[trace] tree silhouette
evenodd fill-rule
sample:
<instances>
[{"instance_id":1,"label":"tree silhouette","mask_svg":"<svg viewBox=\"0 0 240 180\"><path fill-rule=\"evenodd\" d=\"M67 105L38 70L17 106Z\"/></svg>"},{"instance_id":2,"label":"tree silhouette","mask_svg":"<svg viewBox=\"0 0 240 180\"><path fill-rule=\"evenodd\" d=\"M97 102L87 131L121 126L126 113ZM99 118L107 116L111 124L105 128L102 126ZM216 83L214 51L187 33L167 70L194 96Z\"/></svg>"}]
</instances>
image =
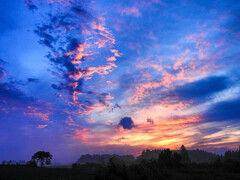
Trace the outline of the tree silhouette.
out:
<instances>
[{"instance_id":1,"label":"tree silhouette","mask_svg":"<svg viewBox=\"0 0 240 180\"><path fill-rule=\"evenodd\" d=\"M181 159L182 159L180 154L176 153L178 152L173 152L169 149L166 149L162 150L159 154L158 162L160 166L176 166L180 165Z\"/></svg>"},{"instance_id":2,"label":"tree silhouette","mask_svg":"<svg viewBox=\"0 0 240 180\"><path fill-rule=\"evenodd\" d=\"M174 152L173 155L173 164L176 166L180 165L180 163L182 159L181 155L176 152Z\"/></svg>"},{"instance_id":3,"label":"tree silhouette","mask_svg":"<svg viewBox=\"0 0 240 180\"><path fill-rule=\"evenodd\" d=\"M40 162L41 168L44 164L48 165L51 164L52 155L48 152L43 151L39 151L32 156L32 160L38 162L36 163Z\"/></svg>"},{"instance_id":4,"label":"tree silhouette","mask_svg":"<svg viewBox=\"0 0 240 180\"><path fill-rule=\"evenodd\" d=\"M180 149L180 153L182 158L182 162L186 163L190 162L190 158L189 157L188 152L184 145L182 145Z\"/></svg>"},{"instance_id":5,"label":"tree silhouette","mask_svg":"<svg viewBox=\"0 0 240 180\"><path fill-rule=\"evenodd\" d=\"M167 165L171 165L172 163L172 151L171 153L170 149L164 149L164 150L160 152L158 162L159 160L159 164Z\"/></svg>"}]
</instances>

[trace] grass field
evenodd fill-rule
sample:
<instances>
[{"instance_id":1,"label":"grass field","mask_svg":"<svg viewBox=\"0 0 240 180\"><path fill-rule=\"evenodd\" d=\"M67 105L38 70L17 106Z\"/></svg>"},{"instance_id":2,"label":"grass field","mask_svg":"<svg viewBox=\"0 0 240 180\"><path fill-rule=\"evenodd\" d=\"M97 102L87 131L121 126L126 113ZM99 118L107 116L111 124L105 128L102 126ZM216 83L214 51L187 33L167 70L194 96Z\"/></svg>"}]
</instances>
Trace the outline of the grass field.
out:
<instances>
[{"instance_id":1,"label":"grass field","mask_svg":"<svg viewBox=\"0 0 240 180\"><path fill-rule=\"evenodd\" d=\"M33 179L40 180L56 180L54 179L64 180L73 179L71 180L78 179L82 180L89 179L94 179L94 172L95 172L94 168L76 168L78 169L70 168L60 168L62 167L54 168L55 167L48 168L42 167L44 168L39 167L35 167L15 166L2 166L4 167L0 167L0 180L14 180L12 179L23 180Z\"/></svg>"},{"instance_id":2,"label":"grass field","mask_svg":"<svg viewBox=\"0 0 240 180\"><path fill-rule=\"evenodd\" d=\"M136 179L149 180L159 179L180 180L182 179L187 180L240 180L240 169L238 172L237 168L217 167L207 166L209 165L178 167L165 167L161 168L155 167L141 167L137 166L127 167L123 168L115 167L117 169L111 169L109 172L109 168L100 166L98 165L91 164L87 165L83 165L77 168L49 168L18 166L0 166L0 180L27 180L29 179L40 180L90 180L99 179L116 180L123 180L127 179L132 180Z\"/></svg>"}]
</instances>

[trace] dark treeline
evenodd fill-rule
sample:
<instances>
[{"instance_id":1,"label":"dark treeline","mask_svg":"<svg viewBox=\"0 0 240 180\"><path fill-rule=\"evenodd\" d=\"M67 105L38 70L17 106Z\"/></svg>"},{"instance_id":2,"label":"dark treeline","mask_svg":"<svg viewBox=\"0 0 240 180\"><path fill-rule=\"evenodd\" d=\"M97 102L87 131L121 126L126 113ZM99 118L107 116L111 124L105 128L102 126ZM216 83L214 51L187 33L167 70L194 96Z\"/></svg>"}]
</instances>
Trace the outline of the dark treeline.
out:
<instances>
[{"instance_id":1,"label":"dark treeline","mask_svg":"<svg viewBox=\"0 0 240 180\"><path fill-rule=\"evenodd\" d=\"M85 154L87 155L82 155L78 160L76 164L72 164L74 165L72 166L80 164L93 163L98 163L104 165L106 165L109 161L111 158L115 157L120 159L127 165L129 165L135 162L135 159L133 155L128 155L120 156L115 154L113 155L107 154L99 155L97 154L93 155Z\"/></svg>"},{"instance_id":2,"label":"dark treeline","mask_svg":"<svg viewBox=\"0 0 240 180\"><path fill-rule=\"evenodd\" d=\"M108 154L98 155L100 154L89 155L91 154L82 155L73 166L75 166L88 163L100 164L105 165L108 163L111 158L115 158L119 159L125 163L127 165L136 164L142 162L140 161L156 160L160 158L165 158L165 156L172 157L175 161L179 160L178 161L185 164L186 163L212 163L218 161L225 162L223 161L229 160L236 161L240 161L240 152L238 151L226 151L224 155L220 155L202 150L196 149L198 150L187 150L183 144L179 150L161 149L149 150L149 149L142 151L142 154L140 155L135 159L133 155L124 155L122 156L114 154L112 155Z\"/></svg>"},{"instance_id":3,"label":"dark treeline","mask_svg":"<svg viewBox=\"0 0 240 180\"><path fill-rule=\"evenodd\" d=\"M49 164L51 163L52 155L48 152L40 151L34 154L31 160L26 165L11 165L11 163L3 162L0 168L0 179L62 179L107 180L157 180L162 179L171 180L175 179L179 180L183 179L200 180L212 179L221 180L225 179L238 180L240 179L240 151L226 151L224 155L218 155L201 150L188 150L182 145L180 149L171 151L170 149L154 150L144 150L141 155L135 159L132 155L124 155L124 156L104 154L105 155L83 155L78 159L76 163L72 164L72 168L54 167L49 168Z\"/></svg>"},{"instance_id":4,"label":"dark treeline","mask_svg":"<svg viewBox=\"0 0 240 180\"><path fill-rule=\"evenodd\" d=\"M218 155L201 150L187 150L182 144L180 150L176 150L172 151L170 149L154 150L144 150L141 155L136 158L138 159L133 159L133 156L103 155L84 155L79 158L77 162L72 165L73 168L80 168L84 166L84 164L90 166L96 166L95 179L104 179L109 180L120 179L124 180L141 179L147 180L158 179L240 179L240 151L228 151L223 155Z\"/></svg>"}]
</instances>

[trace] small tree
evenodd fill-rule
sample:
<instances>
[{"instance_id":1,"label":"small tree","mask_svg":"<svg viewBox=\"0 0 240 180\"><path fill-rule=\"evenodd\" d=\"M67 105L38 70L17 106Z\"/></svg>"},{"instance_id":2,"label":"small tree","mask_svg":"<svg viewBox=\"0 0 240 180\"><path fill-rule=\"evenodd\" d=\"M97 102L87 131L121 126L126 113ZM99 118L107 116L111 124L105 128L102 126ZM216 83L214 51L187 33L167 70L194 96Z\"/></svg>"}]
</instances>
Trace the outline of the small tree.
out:
<instances>
[{"instance_id":1,"label":"small tree","mask_svg":"<svg viewBox=\"0 0 240 180\"><path fill-rule=\"evenodd\" d=\"M180 149L181 153L180 151L181 154L182 160L185 164L186 163L190 162L190 158L189 157L188 152L184 145L182 145Z\"/></svg>"},{"instance_id":2,"label":"small tree","mask_svg":"<svg viewBox=\"0 0 240 180\"><path fill-rule=\"evenodd\" d=\"M40 162L41 168L43 165L47 165L51 164L52 155L48 152L43 151L39 151L32 156L32 160L38 162L36 163Z\"/></svg>"}]
</instances>

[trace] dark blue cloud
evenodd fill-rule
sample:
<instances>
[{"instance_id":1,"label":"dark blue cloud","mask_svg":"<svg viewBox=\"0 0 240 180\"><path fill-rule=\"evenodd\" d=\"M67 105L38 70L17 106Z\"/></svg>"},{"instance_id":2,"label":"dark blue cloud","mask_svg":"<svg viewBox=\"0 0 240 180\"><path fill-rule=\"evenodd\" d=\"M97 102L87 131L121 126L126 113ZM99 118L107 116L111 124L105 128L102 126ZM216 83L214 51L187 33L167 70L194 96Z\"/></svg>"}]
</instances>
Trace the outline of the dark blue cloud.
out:
<instances>
[{"instance_id":1,"label":"dark blue cloud","mask_svg":"<svg viewBox=\"0 0 240 180\"><path fill-rule=\"evenodd\" d=\"M13 109L19 109L26 108L26 110L29 106L33 107L40 108L44 107L44 104L43 104L38 100L31 96L26 95L26 94L19 89L14 86L14 85L7 83L0 83L0 106L3 107L9 107Z\"/></svg>"},{"instance_id":2,"label":"dark blue cloud","mask_svg":"<svg viewBox=\"0 0 240 180\"><path fill-rule=\"evenodd\" d=\"M20 80L16 80L11 77L10 77L8 82L1 82L0 85L0 110L17 110L28 111L32 108L36 108L40 109L49 108L46 104L35 98L26 94L18 88L17 89L16 85L25 85L29 82L38 82L39 80L40 79L32 78L28 78L26 83L25 83ZM1 59L0 60L0 80L6 75L5 71L2 67L2 65L6 65L8 63Z\"/></svg>"},{"instance_id":3,"label":"dark blue cloud","mask_svg":"<svg viewBox=\"0 0 240 180\"><path fill-rule=\"evenodd\" d=\"M18 80L12 77L9 77L8 80L9 80L9 84L12 86L14 86L18 85L25 86L29 84L27 83L37 83L41 80L40 79L34 78L27 78L27 80L26 81L20 80ZM0 69L1 71L1 67Z\"/></svg>"},{"instance_id":4,"label":"dark blue cloud","mask_svg":"<svg viewBox=\"0 0 240 180\"><path fill-rule=\"evenodd\" d=\"M32 0L27 0L26 2L29 9L29 10L33 11L38 9L38 7L33 4Z\"/></svg>"},{"instance_id":5,"label":"dark blue cloud","mask_svg":"<svg viewBox=\"0 0 240 180\"><path fill-rule=\"evenodd\" d=\"M28 82L39 82L39 79L35 78L28 78L28 80L27 78Z\"/></svg>"},{"instance_id":6,"label":"dark blue cloud","mask_svg":"<svg viewBox=\"0 0 240 180\"><path fill-rule=\"evenodd\" d=\"M207 98L215 93L222 91L228 88L232 85L230 80L228 77L224 76L211 76L213 77L208 77L191 83L185 84L186 85L176 87L174 91L172 91L167 95L171 97L176 97L183 101L190 101L188 100L194 101L201 102L206 100Z\"/></svg>"},{"instance_id":7,"label":"dark blue cloud","mask_svg":"<svg viewBox=\"0 0 240 180\"><path fill-rule=\"evenodd\" d=\"M121 109L121 107L119 104L115 104L112 108L112 112L114 108L115 109L118 108Z\"/></svg>"},{"instance_id":8,"label":"dark blue cloud","mask_svg":"<svg viewBox=\"0 0 240 180\"><path fill-rule=\"evenodd\" d=\"M236 84L237 78L234 82L230 77L224 76L210 76L212 77L208 77L189 83L180 86L176 86L174 90L171 90L167 92L163 91L163 87L155 88L157 89L148 90L148 91L150 95L142 99L138 106L150 106L154 104L158 104L166 99L169 101L174 100L171 102L175 102L176 100L184 102L189 102L189 101L194 104L197 104L202 103L208 100L209 100L210 96L227 89Z\"/></svg>"},{"instance_id":9,"label":"dark blue cloud","mask_svg":"<svg viewBox=\"0 0 240 180\"><path fill-rule=\"evenodd\" d=\"M202 115L202 118L207 121L227 121L236 120L240 120L240 98L230 101L226 101L218 103L214 105L209 109Z\"/></svg>"},{"instance_id":10,"label":"dark blue cloud","mask_svg":"<svg viewBox=\"0 0 240 180\"><path fill-rule=\"evenodd\" d=\"M125 129L129 129L129 130L133 128L134 127L135 127L134 123L131 118L132 117L125 117L121 119L119 123L119 126L121 126Z\"/></svg>"},{"instance_id":11,"label":"dark blue cloud","mask_svg":"<svg viewBox=\"0 0 240 180\"><path fill-rule=\"evenodd\" d=\"M57 37L54 37L48 32L53 31L53 28L51 24L49 25L45 25L47 24L40 26L34 31L41 39L40 38L39 43L44 45L48 47L53 50L54 50L53 45L57 40Z\"/></svg>"},{"instance_id":12,"label":"dark blue cloud","mask_svg":"<svg viewBox=\"0 0 240 180\"><path fill-rule=\"evenodd\" d=\"M73 6L72 9L73 13L74 12L79 16L85 19L90 20L93 18L91 14L85 10L82 6L76 5L78 6Z\"/></svg>"}]
</instances>

